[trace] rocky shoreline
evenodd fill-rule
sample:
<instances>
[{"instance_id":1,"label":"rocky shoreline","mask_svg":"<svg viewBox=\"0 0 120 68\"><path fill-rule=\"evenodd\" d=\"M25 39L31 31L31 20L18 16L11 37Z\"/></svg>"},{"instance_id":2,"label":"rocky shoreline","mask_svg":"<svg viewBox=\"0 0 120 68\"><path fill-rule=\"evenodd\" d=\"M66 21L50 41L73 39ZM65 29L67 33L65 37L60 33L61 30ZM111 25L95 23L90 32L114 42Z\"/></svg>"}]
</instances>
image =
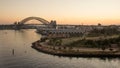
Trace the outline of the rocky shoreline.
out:
<instances>
[{"instance_id":1,"label":"rocky shoreline","mask_svg":"<svg viewBox=\"0 0 120 68\"><path fill-rule=\"evenodd\" d=\"M41 44L45 42L41 42L37 41L32 43L32 48L33 48L41 52L48 54L60 56L76 57L120 57L120 52L118 51L105 51L98 50L96 49L95 51L93 47L93 50L90 50L88 48L86 52L84 47L84 51L83 49L81 50L79 49L78 51L77 49L75 50L62 47L60 47L56 46L58 47L49 45Z\"/></svg>"}]
</instances>

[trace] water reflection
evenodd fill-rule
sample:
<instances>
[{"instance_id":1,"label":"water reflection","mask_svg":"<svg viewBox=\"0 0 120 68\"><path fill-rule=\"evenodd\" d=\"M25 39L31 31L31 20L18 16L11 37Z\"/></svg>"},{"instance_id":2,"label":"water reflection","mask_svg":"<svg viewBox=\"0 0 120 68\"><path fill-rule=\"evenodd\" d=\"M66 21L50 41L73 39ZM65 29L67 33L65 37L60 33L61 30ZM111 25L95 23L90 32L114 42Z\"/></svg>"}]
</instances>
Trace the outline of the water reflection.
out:
<instances>
[{"instance_id":1,"label":"water reflection","mask_svg":"<svg viewBox=\"0 0 120 68\"><path fill-rule=\"evenodd\" d=\"M12 49L12 55L14 55L14 49Z\"/></svg>"},{"instance_id":2,"label":"water reflection","mask_svg":"<svg viewBox=\"0 0 120 68\"><path fill-rule=\"evenodd\" d=\"M89 60L98 59L102 61L107 61L105 60L110 61L111 61L115 60L113 61L120 60L120 57L72 57L62 56L52 55L50 56L61 58L59 59L64 58L69 58L71 60L75 58L76 59L77 59L81 58ZM49 55L51 54L46 54Z\"/></svg>"},{"instance_id":3,"label":"water reflection","mask_svg":"<svg viewBox=\"0 0 120 68\"><path fill-rule=\"evenodd\" d=\"M92 58L84 57L66 57L50 55L39 52L34 49L31 48L31 43L39 39L40 39L41 36L39 34L35 33L35 30L22 30L18 31L12 30L0 30L0 68L118 68L120 67L119 63L120 65L120 59L118 58L100 58L90 57Z\"/></svg>"}]
</instances>

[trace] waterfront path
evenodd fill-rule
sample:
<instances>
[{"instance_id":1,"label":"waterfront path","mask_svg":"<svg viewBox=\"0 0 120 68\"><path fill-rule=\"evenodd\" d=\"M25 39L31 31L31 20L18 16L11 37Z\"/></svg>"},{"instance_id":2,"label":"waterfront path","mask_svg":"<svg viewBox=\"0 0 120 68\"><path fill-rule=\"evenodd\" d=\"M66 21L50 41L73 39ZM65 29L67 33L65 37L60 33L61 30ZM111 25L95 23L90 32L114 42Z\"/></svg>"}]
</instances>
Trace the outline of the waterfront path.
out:
<instances>
[{"instance_id":1,"label":"waterfront path","mask_svg":"<svg viewBox=\"0 0 120 68\"><path fill-rule=\"evenodd\" d=\"M120 56L120 51L117 50L119 49L113 49L115 50L111 51L108 49L104 50L104 51L100 49L96 48L82 48L78 47L80 48L74 47L70 48L72 47L55 46L49 45L48 44L44 42L38 43L39 42L34 42L32 47L38 50L39 51L49 54L63 56L89 56L87 57L92 56L106 56L113 57L118 56L116 57Z\"/></svg>"}]
</instances>

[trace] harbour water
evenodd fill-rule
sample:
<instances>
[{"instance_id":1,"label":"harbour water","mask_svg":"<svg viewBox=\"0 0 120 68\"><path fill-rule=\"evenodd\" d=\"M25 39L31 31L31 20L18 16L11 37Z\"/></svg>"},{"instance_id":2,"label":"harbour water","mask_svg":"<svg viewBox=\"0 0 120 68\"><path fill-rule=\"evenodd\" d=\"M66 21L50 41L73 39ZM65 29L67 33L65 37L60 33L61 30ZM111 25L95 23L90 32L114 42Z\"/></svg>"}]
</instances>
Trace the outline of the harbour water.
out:
<instances>
[{"instance_id":1,"label":"harbour water","mask_svg":"<svg viewBox=\"0 0 120 68\"><path fill-rule=\"evenodd\" d=\"M31 29L27 29L25 30L0 30L0 68L119 68L120 66L120 59L118 58L96 58L92 57L88 58L82 57L62 57L50 55L39 52L32 48L30 47L32 46L31 43L39 39L40 39L41 35L38 34L34 31L36 30Z\"/></svg>"}]
</instances>

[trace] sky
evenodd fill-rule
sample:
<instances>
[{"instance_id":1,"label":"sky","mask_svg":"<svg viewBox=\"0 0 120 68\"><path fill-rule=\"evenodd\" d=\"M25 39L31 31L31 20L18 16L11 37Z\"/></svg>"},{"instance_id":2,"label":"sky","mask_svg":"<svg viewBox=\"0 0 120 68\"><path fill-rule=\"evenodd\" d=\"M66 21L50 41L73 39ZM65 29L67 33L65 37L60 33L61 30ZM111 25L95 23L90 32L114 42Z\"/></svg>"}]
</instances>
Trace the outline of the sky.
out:
<instances>
[{"instance_id":1,"label":"sky","mask_svg":"<svg viewBox=\"0 0 120 68\"><path fill-rule=\"evenodd\" d=\"M96 24L100 23L104 25L120 25L120 0L0 0L0 24L11 24L15 22L16 21L20 21L25 18L33 16L42 18L48 21L55 20L56 20L58 24L75 24L79 25L83 24L88 25L98 25ZM39 22L37 21L31 21L34 22Z\"/></svg>"}]
</instances>

